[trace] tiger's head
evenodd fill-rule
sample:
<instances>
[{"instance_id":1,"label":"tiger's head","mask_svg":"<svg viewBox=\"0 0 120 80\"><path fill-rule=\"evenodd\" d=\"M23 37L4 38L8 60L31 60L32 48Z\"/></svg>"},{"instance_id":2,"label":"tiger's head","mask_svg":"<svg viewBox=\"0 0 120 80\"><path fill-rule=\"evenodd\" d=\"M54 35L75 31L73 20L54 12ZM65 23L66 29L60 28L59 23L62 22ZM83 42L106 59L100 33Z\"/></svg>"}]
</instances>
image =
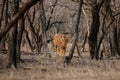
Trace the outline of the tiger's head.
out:
<instances>
[{"instance_id":1,"label":"tiger's head","mask_svg":"<svg viewBox=\"0 0 120 80\"><path fill-rule=\"evenodd\" d=\"M62 34L60 40L62 45L64 46L62 47L66 47L66 46L68 42L68 37L64 35L63 36Z\"/></svg>"}]
</instances>

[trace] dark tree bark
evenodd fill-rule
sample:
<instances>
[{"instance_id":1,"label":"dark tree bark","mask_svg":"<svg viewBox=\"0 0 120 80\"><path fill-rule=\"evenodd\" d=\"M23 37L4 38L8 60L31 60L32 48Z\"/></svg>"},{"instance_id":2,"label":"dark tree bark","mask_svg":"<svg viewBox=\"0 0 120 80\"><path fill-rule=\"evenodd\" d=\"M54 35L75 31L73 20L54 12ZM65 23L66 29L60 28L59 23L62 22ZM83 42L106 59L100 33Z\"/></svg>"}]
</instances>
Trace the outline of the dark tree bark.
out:
<instances>
[{"instance_id":1,"label":"dark tree bark","mask_svg":"<svg viewBox=\"0 0 120 80\"><path fill-rule=\"evenodd\" d=\"M100 24L99 20L99 16L98 5L95 5L92 9L92 17L93 19L92 24L90 29L89 40L89 46L91 58L92 59L95 57L97 45L97 36Z\"/></svg>"},{"instance_id":2,"label":"dark tree bark","mask_svg":"<svg viewBox=\"0 0 120 80\"><path fill-rule=\"evenodd\" d=\"M69 53L69 57L70 59L66 59L64 60L69 60L65 62L70 62L71 59L72 59L75 47L76 43L77 45L78 33L78 28L80 23L80 19L82 8L83 0L80 0L79 5L79 9L77 17L78 15L77 20L77 22L75 26L75 31L73 43ZM66 58L67 58L67 57L66 56Z\"/></svg>"},{"instance_id":3,"label":"dark tree bark","mask_svg":"<svg viewBox=\"0 0 120 80\"><path fill-rule=\"evenodd\" d=\"M100 9L104 1L105 0L103 0L99 3L94 3L92 6L92 24L90 28L89 39L88 37L89 42L89 46L91 59L95 59L94 58L98 59L98 56L96 52L97 50L97 38L100 25L100 22L99 17L100 19L99 15Z\"/></svg>"},{"instance_id":4,"label":"dark tree bark","mask_svg":"<svg viewBox=\"0 0 120 80\"><path fill-rule=\"evenodd\" d=\"M17 32L16 33L17 30L15 26L14 28L12 28L9 34L10 38L8 44L8 62L7 67L9 68L13 67L16 68L17 67L16 56L17 51L16 50L17 45L16 47L16 45L17 41L16 43L17 35L16 36Z\"/></svg>"},{"instance_id":5,"label":"dark tree bark","mask_svg":"<svg viewBox=\"0 0 120 80\"><path fill-rule=\"evenodd\" d=\"M17 31L18 23L17 22L12 26L14 26L9 33L9 37L8 48L8 62L7 67L10 68L16 68L17 66L16 58L17 50ZM12 6L13 5L11 8L11 12L12 14L10 15L15 15L17 12L19 7L18 2L19 4L19 0L13 0Z\"/></svg>"},{"instance_id":6,"label":"dark tree bark","mask_svg":"<svg viewBox=\"0 0 120 80\"><path fill-rule=\"evenodd\" d=\"M21 59L20 55L21 53L20 54L21 45L22 37L24 29L24 16L21 16L21 19L20 17L18 21L19 27L18 25L18 30L17 43L17 61L19 62Z\"/></svg>"}]
</instances>

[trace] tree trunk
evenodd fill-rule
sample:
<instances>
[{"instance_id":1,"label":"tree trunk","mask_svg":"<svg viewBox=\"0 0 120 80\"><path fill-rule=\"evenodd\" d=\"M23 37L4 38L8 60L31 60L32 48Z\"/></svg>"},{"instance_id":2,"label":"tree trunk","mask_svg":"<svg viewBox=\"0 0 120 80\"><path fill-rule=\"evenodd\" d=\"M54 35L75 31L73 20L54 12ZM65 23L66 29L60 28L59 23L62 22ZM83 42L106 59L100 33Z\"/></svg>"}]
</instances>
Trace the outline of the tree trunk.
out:
<instances>
[{"instance_id":1,"label":"tree trunk","mask_svg":"<svg viewBox=\"0 0 120 80\"><path fill-rule=\"evenodd\" d=\"M21 18L19 18L18 23L19 23L18 30L17 43L17 61L19 62L21 59L20 55L21 53L20 54L21 45L22 37L24 29L24 16L21 16Z\"/></svg>"},{"instance_id":2,"label":"tree trunk","mask_svg":"<svg viewBox=\"0 0 120 80\"><path fill-rule=\"evenodd\" d=\"M118 37L117 24L116 25L114 21L110 28L111 33L110 31L110 36L111 50L111 56L114 56L119 55L120 57L119 48L119 44L117 43L119 43L118 39L117 35ZM110 0L105 0L105 10L109 11L108 12L107 17L108 22L112 21L114 18L113 13L112 15L112 11L110 7ZM114 6L115 6L115 5L114 4ZM117 21L117 20L116 19L116 21Z\"/></svg>"},{"instance_id":3,"label":"tree trunk","mask_svg":"<svg viewBox=\"0 0 120 80\"><path fill-rule=\"evenodd\" d=\"M70 60L68 61L64 61L66 62L70 62L71 59L72 59L75 47L77 39L78 39L78 28L80 23L80 19L82 8L83 0L80 0L79 5L79 11L77 17L78 15L77 20L77 22L75 26L75 31L73 43L69 53L69 57L70 59L64 59L66 60Z\"/></svg>"},{"instance_id":4,"label":"tree trunk","mask_svg":"<svg viewBox=\"0 0 120 80\"><path fill-rule=\"evenodd\" d=\"M16 57L17 51L16 47L17 49L17 28L18 26L17 21L14 25L14 26L9 33L9 37L8 48L8 63L7 67L10 68L16 68L17 66ZM11 12L12 14L10 15L15 15L17 13L18 9L18 2L19 4L18 0L13 0L12 6L13 5L11 8Z\"/></svg>"},{"instance_id":5,"label":"tree trunk","mask_svg":"<svg viewBox=\"0 0 120 80\"><path fill-rule=\"evenodd\" d=\"M104 1L105 0L103 0L99 3L94 3L92 6L92 24L90 30L89 36L88 41L89 39L88 44L89 42L89 47L91 59L95 59L94 58L98 59L97 46L97 38L100 25L99 14L100 9Z\"/></svg>"},{"instance_id":6,"label":"tree trunk","mask_svg":"<svg viewBox=\"0 0 120 80\"><path fill-rule=\"evenodd\" d=\"M118 36L117 32L117 28L114 24L111 28L111 32L112 31L110 36L111 46L111 56L114 56L119 55L120 56L119 50L119 46L118 41L119 43L118 39L117 34Z\"/></svg>"},{"instance_id":7,"label":"tree trunk","mask_svg":"<svg viewBox=\"0 0 120 80\"><path fill-rule=\"evenodd\" d=\"M43 50L43 54L44 52L47 56L48 52L48 46L47 41L46 28L47 30L46 26L47 28L46 21L46 17L43 3L42 1L40 4L41 9L41 13L42 25L42 38Z\"/></svg>"},{"instance_id":8,"label":"tree trunk","mask_svg":"<svg viewBox=\"0 0 120 80\"><path fill-rule=\"evenodd\" d=\"M98 5L97 5L93 7L92 10L92 19L93 17L92 24L90 29L89 40L89 47L90 51L91 59L95 58L96 54L97 42L97 37L99 29L100 23L99 18L99 14Z\"/></svg>"},{"instance_id":9,"label":"tree trunk","mask_svg":"<svg viewBox=\"0 0 120 80\"><path fill-rule=\"evenodd\" d=\"M16 50L16 45L17 41L16 43L17 35L16 36L17 32L15 31L17 31L16 27L13 27L10 32L9 35L10 38L8 44L8 62L7 67L9 68L13 67L16 68L17 67L16 56L17 51Z\"/></svg>"}]
</instances>

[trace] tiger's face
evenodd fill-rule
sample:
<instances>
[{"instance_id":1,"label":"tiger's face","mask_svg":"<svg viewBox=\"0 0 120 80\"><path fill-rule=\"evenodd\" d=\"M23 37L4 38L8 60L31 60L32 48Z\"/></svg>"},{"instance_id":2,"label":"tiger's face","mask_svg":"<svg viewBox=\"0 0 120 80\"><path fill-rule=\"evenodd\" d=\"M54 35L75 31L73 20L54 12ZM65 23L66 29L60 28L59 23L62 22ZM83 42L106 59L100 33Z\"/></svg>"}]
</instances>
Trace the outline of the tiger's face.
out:
<instances>
[{"instance_id":1,"label":"tiger's face","mask_svg":"<svg viewBox=\"0 0 120 80\"><path fill-rule=\"evenodd\" d=\"M63 35L61 35L61 38L60 38L62 46L65 47L67 45L68 41L68 40L67 36Z\"/></svg>"}]
</instances>

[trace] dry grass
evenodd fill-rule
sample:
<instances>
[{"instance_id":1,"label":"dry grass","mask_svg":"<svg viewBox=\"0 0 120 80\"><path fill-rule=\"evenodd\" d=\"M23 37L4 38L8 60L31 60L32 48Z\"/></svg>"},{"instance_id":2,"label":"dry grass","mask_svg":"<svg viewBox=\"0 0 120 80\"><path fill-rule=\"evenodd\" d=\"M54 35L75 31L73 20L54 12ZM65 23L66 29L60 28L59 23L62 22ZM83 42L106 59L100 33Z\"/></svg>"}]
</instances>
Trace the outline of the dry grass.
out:
<instances>
[{"instance_id":1,"label":"dry grass","mask_svg":"<svg viewBox=\"0 0 120 80\"><path fill-rule=\"evenodd\" d=\"M49 58L42 56L44 55L35 55L37 54L32 55L25 53L23 54L22 55L22 59L25 61L19 64L18 65L18 69L16 71L10 70L5 70L1 68L0 69L0 80L119 80L120 78L120 64L119 60L104 60L98 61L94 60L90 60L89 57L86 57L87 53L82 53L82 56L84 56L84 58L73 57L71 64L67 65L68 66L63 67L60 57L54 57L54 54L51 55L53 55L50 60ZM6 54L0 54L0 59L5 59Z\"/></svg>"}]
</instances>

